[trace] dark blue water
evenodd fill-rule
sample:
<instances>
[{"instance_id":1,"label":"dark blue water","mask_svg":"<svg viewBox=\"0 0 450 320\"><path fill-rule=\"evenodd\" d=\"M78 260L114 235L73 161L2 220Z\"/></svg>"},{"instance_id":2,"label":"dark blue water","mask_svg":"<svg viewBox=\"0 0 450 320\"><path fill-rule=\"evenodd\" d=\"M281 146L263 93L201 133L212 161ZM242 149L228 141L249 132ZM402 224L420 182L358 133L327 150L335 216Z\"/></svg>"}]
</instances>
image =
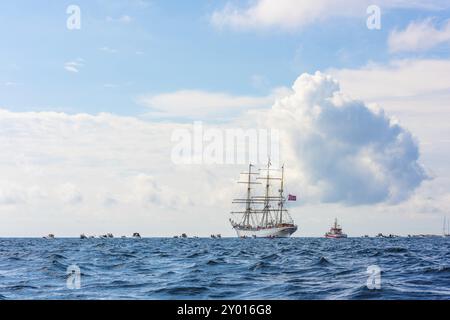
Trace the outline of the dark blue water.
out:
<instances>
[{"instance_id":1,"label":"dark blue water","mask_svg":"<svg viewBox=\"0 0 450 320\"><path fill-rule=\"evenodd\" d=\"M53 240L35 239L0 239L0 299L450 299L450 239L438 238L416 239L401 238L389 239L345 239L341 240L306 238L286 239L57 239ZM378 265L381 269L381 290L368 290L366 268L371 265ZM67 266L74 264L81 268L80 289L67 289Z\"/></svg>"}]
</instances>

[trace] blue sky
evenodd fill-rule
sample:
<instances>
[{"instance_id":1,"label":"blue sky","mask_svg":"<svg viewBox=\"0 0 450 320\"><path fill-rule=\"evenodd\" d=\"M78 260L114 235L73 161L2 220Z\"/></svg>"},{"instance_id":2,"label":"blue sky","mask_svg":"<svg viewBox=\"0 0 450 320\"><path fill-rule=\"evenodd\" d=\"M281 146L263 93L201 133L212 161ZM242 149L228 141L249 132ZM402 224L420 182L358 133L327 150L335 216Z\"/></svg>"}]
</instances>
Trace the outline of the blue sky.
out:
<instances>
[{"instance_id":1,"label":"blue sky","mask_svg":"<svg viewBox=\"0 0 450 320\"><path fill-rule=\"evenodd\" d=\"M242 168L238 165L184 166L175 164L170 157L173 146L172 135L176 130L189 128L194 120L204 120L205 127L220 129L239 127L266 127L265 120L287 135L286 167L290 194L298 194L300 201L291 206L291 213L300 226L298 236L322 236L337 215L350 235L386 233L435 233L441 230L443 216L450 218L450 126L450 1L377 0L381 10L381 30L370 30L366 27L368 0L253 0L189 1L113 0L43 1L20 0L0 2L0 154L0 236L40 236L51 232L66 235L113 233L117 234L170 235L182 232L201 235L214 233L233 234L228 222L231 198L235 197L234 182ZM78 5L81 10L81 30L67 30L68 5ZM330 104L330 98L335 94L343 99ZM323 119L314 118L322 111Z\"/></svg>"},{"instance_id":2,"label":"blue sky","mask_svg":"<svg viewBox=\"0 0 450 320\"><path fill-rule=\"evenodd\" d=\"M81 112L96 113L105 111L125 115L135 115L146 111L136 103L136 96L147 93L169 92L181 89L196 89L240 95L266 95L272 87L290 85L300 73L333 68L359 68L370 61L384 63L391 59L387 46L387 38L393 28L405 28L411 21L423 19L431 14L439 23L449 16L449 10L432 11L414 8L382 9L382 30L369 30L365 27L367 16L365 12L351 18L338 16L294 30L248 30L241 32L212 26L210 19L211 14L225 6L226 1L197 1L189 3L173 1L22 1L0 3L0 34L4 44L0 54L0 82L16 82L18 86L0 86L1 105L11 110L58 110L72 113ZM79 4L82 14L82 30L69 31L65 26L68 15L65 11L69 4ZM419 55L443 59L449 56L448 46L440 46ZM63 67L65 63L79 58L83 59L79 74L67 73ZM129 22L118 21L125 16L132 18ZM254 77L261 80L255 86Z\"/></svg>"}]
</instances>

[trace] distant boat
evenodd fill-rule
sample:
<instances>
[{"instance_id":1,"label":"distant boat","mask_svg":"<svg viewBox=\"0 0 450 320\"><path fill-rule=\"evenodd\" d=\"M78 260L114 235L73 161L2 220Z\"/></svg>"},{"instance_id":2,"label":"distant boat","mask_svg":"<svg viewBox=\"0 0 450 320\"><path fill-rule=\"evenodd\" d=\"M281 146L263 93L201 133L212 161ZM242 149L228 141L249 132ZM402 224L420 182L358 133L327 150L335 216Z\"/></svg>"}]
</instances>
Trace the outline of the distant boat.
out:
<instances>
[{"instance_id":1,"label":"distant boat","mask_svg":"<svg viewBox=\"0 0 450 320\"><path fill-rule=\"evenodd\" d=\"M184 232L181 236L181 238L187 238L187 234L185 233Z\"/></svg>"},{"instance_id":2,"label":"distant boat","mask_svg":"<svg viewBox=\"0 0 450 320\"><path fill-rule=\"evenodd\" d=\"M81 234L80 237L80 239L87 239L88 238L85 234Z\"/></svg>"},{"instance_id":3,"label":"distant boat","mask_svg":"<svg viewBox=\"0 0 450 320\"><path fill-rule=\"evenodd\" d=\"M338 225L337 219L336 217L333 227L331 227L330 231L325 234L325 237L328 238L347 238L347 234L344 234L340 225Z\"/></svg>"},{"instance_id":4,"label":"distant boat","mask_svg":"<svg viewBox=\"0 0 450 320\"><path fill-rule=\"evenodd\" d=\"M135 238L139 238L140 240L141 236L139 233L133 233L132 237Z\"/></svg>"},{"instance_id":5,"label":"distant boat","mask_svg":"<svg viewBox=\"0 0 450 320\"><path fill-rule=\"evenodd\" d=\"M55 235L53 234L47 234L49 235L42 237L45 239L54 239L55 237Z\"/></svg>"},{"instance_id":6,"label":"distant boat","mask_svg":"<svg viewBox=\"0 0 450 320\"><path fill-rule=\"evenodd\" d=\"M400 236L392 234L387 235L381 234L383 233L377 233L379 234L375 237L380 238L396 238L400 237ZM408 236L410 236L409 234Z\"/></svg>"},{"instance_id":7,"label":"distant boat","mask_svg":"<svg viewBox=\"0 0 450 320\"><path fill-rule=\"evenodd\" d=\"M450 237L450 220L446 221L446 217L444 217L443 228L443 237Z\"/></svg>"}]
</instances>

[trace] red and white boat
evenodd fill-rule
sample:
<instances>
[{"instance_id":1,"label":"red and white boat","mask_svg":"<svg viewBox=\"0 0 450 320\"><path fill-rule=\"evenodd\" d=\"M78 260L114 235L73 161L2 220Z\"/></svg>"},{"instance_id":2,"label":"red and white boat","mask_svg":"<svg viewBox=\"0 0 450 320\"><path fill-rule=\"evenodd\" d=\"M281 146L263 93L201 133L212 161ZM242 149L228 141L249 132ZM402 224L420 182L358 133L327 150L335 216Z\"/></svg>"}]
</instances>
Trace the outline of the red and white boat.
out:
<instances>
[{"instance_id":1,"label":"red and white boat","mask_svg":"<svg viewBox=\"0 0 450 320\"><path fill-rule=\"evenodd\" d=\"M325 234L325 237L328 238L347 238L347 234L344 234L340 225L338 225L337 219L336 217L334 224L334 225L330 230L330 231Z\"/></svg>"}]
</instances>

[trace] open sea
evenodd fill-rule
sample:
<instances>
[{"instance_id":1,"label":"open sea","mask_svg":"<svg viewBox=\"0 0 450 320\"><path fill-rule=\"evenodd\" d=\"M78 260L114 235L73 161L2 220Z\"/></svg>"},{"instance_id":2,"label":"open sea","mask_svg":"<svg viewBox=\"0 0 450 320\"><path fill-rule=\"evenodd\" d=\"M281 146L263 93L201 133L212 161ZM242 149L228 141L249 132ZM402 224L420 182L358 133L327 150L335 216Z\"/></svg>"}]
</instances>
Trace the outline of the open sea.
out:
<instances>
[{"instance_id":1,"label":"open sea","mask_svg":"<svg viewBox=\"0 0 450 320\"><path fill-rule=\"evenodd\" d=\"M266 239L201 239L144 238L140 239L0 239L0 299L450 299L450 238L352 238L339 240L316 238ZM379 266L381 274L367 273L368 266ZM379 283L379 289L367 287L368 278L372 283ZM374 276L380 282L373 282Z\"/></svg>"}]
</instances>

